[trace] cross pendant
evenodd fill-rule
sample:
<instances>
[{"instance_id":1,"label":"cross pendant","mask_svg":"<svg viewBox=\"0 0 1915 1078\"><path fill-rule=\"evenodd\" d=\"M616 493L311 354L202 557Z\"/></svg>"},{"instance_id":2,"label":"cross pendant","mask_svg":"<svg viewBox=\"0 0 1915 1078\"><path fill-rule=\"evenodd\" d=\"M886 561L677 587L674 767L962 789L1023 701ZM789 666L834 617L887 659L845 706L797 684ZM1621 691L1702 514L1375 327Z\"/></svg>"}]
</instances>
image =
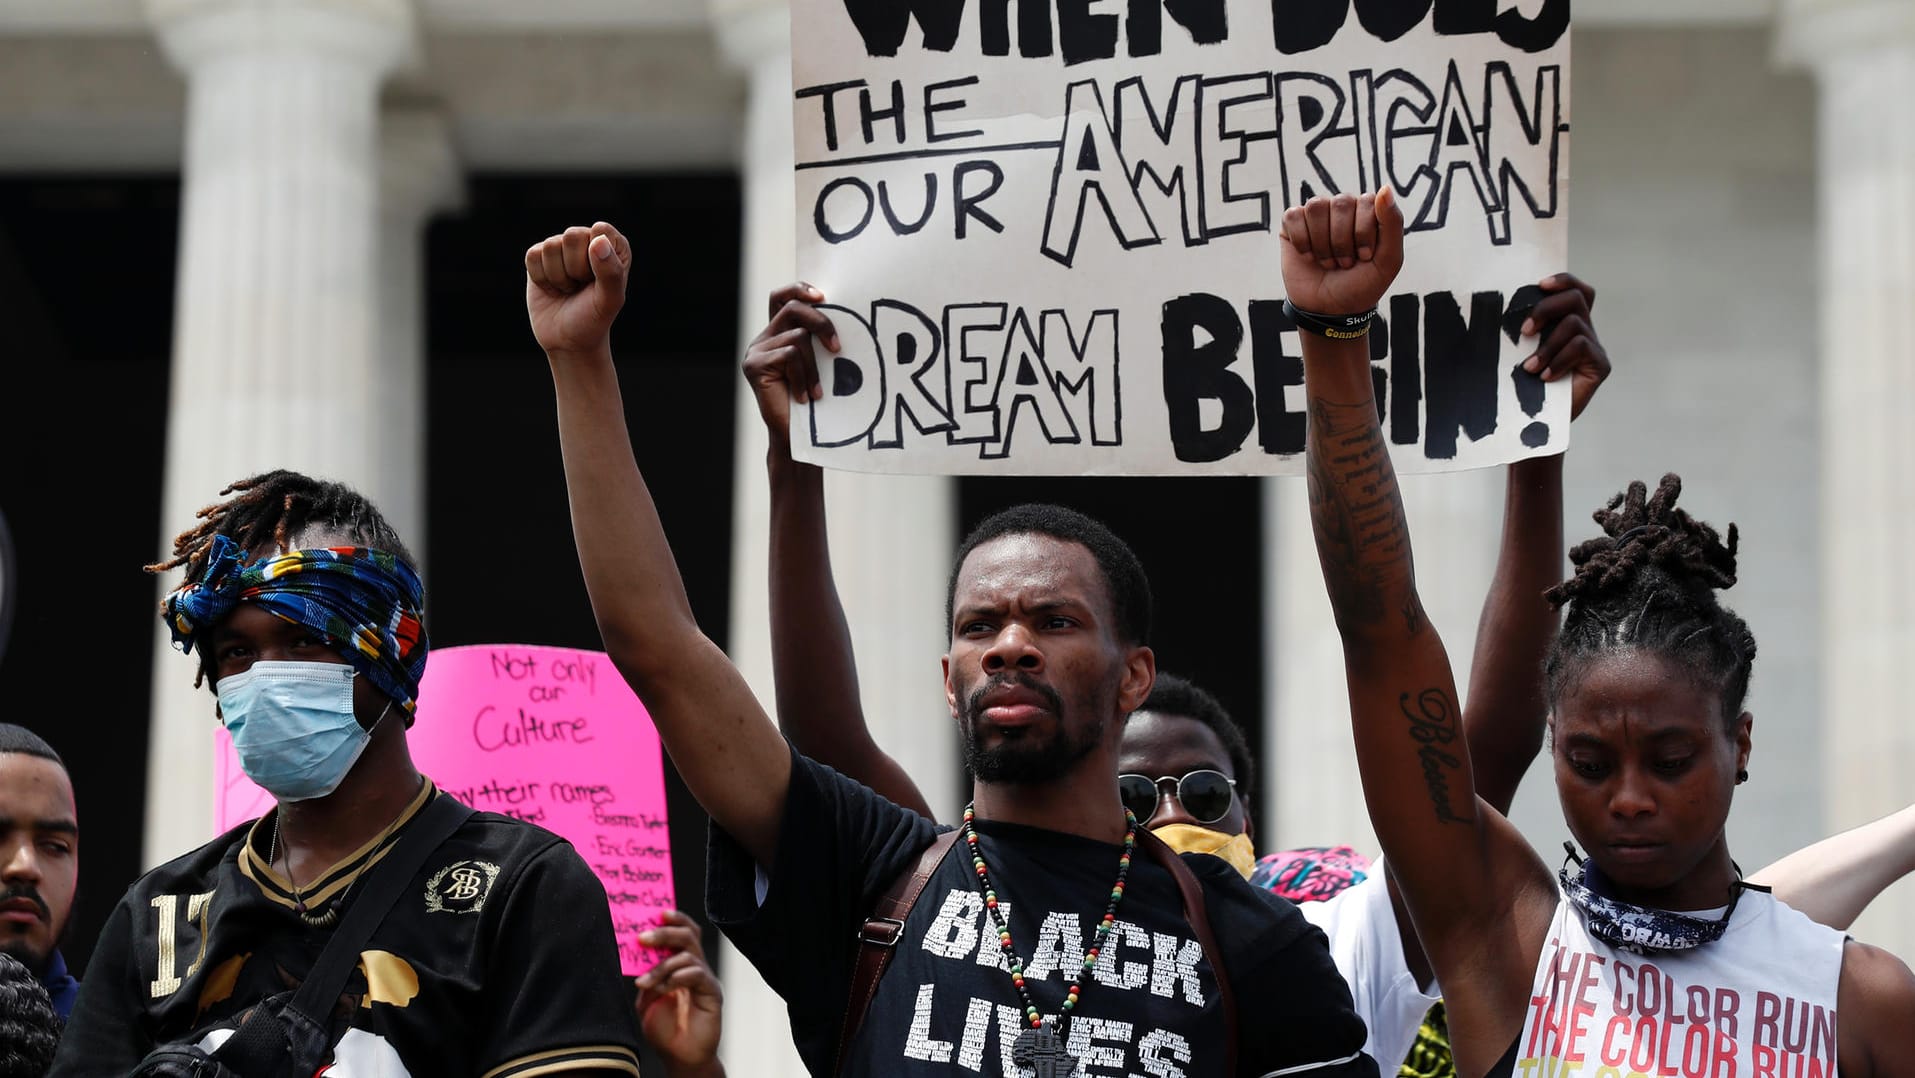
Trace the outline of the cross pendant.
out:
<instances>
[{"instance_id":1,"label":"cross pendant","mask_svg":"<svg viewBox=\"0 0 1915 1078\"><path fill-rule=\"evenodd\" d=\"M1047 1023L1039 1027L1022 1029L1014 1043L1012 1053L1013 1062L1021 1068L1030 1068L1030 1078L1070 1078L1077 1070L1077 1061L1066 1050L1055 1029Z\"/></svg>"}]
</instances>

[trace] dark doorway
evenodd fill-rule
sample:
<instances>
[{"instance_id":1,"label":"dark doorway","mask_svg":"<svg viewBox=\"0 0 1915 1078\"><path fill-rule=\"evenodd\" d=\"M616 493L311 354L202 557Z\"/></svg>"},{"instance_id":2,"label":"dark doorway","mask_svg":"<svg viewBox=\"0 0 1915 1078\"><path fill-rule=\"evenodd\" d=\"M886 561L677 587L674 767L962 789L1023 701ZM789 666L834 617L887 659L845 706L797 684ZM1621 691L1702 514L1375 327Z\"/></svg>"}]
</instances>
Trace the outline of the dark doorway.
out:
<instances>
[{"instance_id":1,"label":"dark doorway","mask_svg":"<svg viewBox=\"0 0 1915 1078\"><path fill-rule=\"evenodd\" d=\"M45 738L66 761L83 825L81 886L63 950L73 970L83 969L107 914L140 869L156 584L141 568L159 553L161 475L166 429L180 186L174 177L41 177L0 180L0 368L6 372L0 438L0 502L20 566L11 629L0 657L0 720L28 727Z\"/></svg>"}]
</instances>

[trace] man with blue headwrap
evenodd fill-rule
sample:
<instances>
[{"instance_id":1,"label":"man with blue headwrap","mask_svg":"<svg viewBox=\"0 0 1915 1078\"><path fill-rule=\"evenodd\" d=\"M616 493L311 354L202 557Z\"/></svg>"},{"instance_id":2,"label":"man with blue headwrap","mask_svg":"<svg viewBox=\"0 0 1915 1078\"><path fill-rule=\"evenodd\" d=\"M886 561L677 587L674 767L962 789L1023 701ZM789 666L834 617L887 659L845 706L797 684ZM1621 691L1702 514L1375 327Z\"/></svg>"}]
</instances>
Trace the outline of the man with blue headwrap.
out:
<instances>
[{"instance_id":1,"label":"man with blue headwrap","mask_svg":"<svg viewBox=\"0 0 1915 1078\"><path fill-rule=\"evenodd\" d=\"M126 1075L155 1049L170 1045L217 1051L257 1005L296 986L315 962L367 876L441 792L413 766L407 743L427 654L423 587L404 544L366 499L345 486L275 471L238 482L175 543L175 558L151 569L185 568L185 579L163 602L162 615L177 646L196 657L247 775L275 798L275 810L146 875L127 892L102 933L53 1071L55 1075ZM605 891L571 845L542 829L499 815L476 812L428 856L361 951L330 1029L331 1075L637 1073L638 1034L619 970Z\"/></svg>"}]
</instances>

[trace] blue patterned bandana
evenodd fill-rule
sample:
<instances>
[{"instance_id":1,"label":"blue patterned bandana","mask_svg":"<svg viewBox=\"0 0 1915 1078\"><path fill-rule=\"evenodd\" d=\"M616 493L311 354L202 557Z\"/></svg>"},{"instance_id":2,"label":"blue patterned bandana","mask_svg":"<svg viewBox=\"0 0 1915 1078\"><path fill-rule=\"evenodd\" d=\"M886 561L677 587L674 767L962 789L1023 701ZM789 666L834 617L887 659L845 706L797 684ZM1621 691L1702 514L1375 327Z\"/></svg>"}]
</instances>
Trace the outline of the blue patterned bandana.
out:
<instances>
[{"instance_id":1,"label":"blue patterned bandana","mask_svg":"<svg viewBox=\"0 0 1915 1078\"><path fill-rule=\"evenodd\" d=\"M162 614L176 645L190 654L200 634L231 613L238 602L250 602L283 619L315 631L340 652L354 668L410 716L414 709L429 646L423 623L423 585L414 570L402 560L385 551L349 547L302 549L250 559L230 537L216 534L201 574L169 594L162 603Z\"/></svg>"},{"instance_id":2,"label":"blue patterned bandana","mask_svg":"<svg viewBox=\"0 0 1915 1078\"><path fill-rule=\"evenodd\" d=\"M1567 897L1582 915L1589 934L1611 946L1634 953L1648 955L1691 950L1722 938L1743 889L1767 889L1744 883L1738 867L1736 883L1731 886L1729 906L1718 919L1702 919L1675 912L1630 904L1603 892L1612 888L1594 864L1577 857L1571 843L1564 843L1568 858L1559 873L1559 882ZM1568 861L1576 861L1577 873L1572 877Z\"/></svg>"}]
</instances>

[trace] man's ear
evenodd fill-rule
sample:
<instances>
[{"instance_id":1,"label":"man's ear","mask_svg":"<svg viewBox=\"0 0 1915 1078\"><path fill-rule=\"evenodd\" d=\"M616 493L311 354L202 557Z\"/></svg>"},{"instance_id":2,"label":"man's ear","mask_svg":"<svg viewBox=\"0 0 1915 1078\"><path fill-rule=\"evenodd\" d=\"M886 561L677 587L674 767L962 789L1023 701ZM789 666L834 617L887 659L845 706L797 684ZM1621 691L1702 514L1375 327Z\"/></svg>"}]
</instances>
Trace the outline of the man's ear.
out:
<instances>
[{"instance_id":1,"label":"man's ear","mask_svg":"<svg viewBox=\"0 0 1915 1078\"><path fill-rule=\"evenodd\" d=\"M1119 702L1122 714L1127 715L1143 706L1154 684L1156 670L1154 652L1147 646L1138 645L1130 649L1125 659L1124 671L1119 685Z\"/></svg>"},{"instance_id":2,"label":"man's ear","mask_svg":"<svg viewBox=\"0 0 1915 1078\"><path fill-rule=\"evenodd\" d=\"M1746 772L1752 750L1752 737L1753 717L1750 712L1744 711L1737 718L1734 730L1734 739L1737 749L1737 770Z\"/></svg>"},{"instance_id":3,"label":"man's ear","mask_svg":"<svg viewBox=\"0 0 1915 1078\"><path fill-rule=\"evenodd\" d=\"M951 677L951 661L949 653L941 657L941 665L943 676L945 694L950 717L955 721L958 717L957 693Z\"/></svg>"}]
</instances>

